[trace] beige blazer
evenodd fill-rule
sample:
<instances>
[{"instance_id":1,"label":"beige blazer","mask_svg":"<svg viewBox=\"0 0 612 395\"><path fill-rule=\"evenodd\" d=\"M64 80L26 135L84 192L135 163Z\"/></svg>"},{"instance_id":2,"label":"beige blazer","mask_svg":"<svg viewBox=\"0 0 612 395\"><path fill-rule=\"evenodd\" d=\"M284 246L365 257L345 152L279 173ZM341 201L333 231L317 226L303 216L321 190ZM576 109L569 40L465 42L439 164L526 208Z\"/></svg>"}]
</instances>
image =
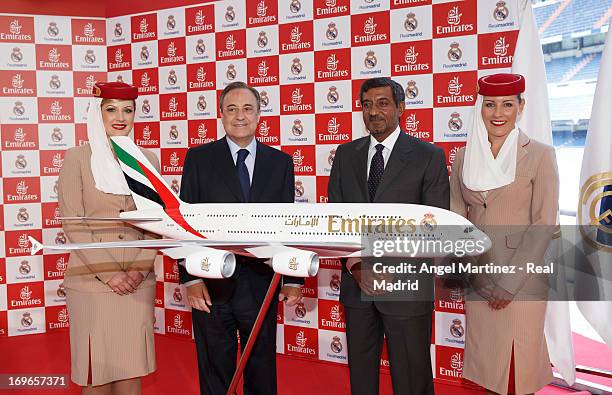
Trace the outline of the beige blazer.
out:
<instances>
[{"instance_id":1,"label":"beige blazer","mask_svg":"<svg viewBox=\"0 0 612 395\"><path fill-rule=\"evenodd\" d=\"M513 265L517 267L517 273L490 276L494 282L513 294L538 294L546 290L547 275L532 275L527 273L525 269L527 261L541 265L546 250L555 230L558 209L559 181L554 148L530 139L520 131L518 142L516 177L514 183L489 191L485 194L467 189L462 180L462 171L465 149L460 149L453 164L450 183L451 193L451 210L465 217L490 236L494 245L490 251L479 258L479 264L489 263Z\"/></svg>"},{"instance_id":2,"label":"beige blazer","mask_svg":"<svg viewBox=\"0 0 612 395\"><path fill-rule=\"evenodd\" d=\"M118 217L121 212L136 210L132 196L108 194L96 189L90 165L91 150L88 144L67 150L64 162L59 176L58 187L59 208L62 216ZM84 292L111 292L106 284L118 271L130 269L139 270L146 277L140 287L155 286L155 278L153 266L157 250L119 248L117 249L100 249L76 250L71 253L64 281L65 287ZM123 222L63 221L63 228L69 242L74 243L125 241L157 237ZM142 149L147 158L159 170L158 160L152 152Z\"/></svg>"}]
</instances>

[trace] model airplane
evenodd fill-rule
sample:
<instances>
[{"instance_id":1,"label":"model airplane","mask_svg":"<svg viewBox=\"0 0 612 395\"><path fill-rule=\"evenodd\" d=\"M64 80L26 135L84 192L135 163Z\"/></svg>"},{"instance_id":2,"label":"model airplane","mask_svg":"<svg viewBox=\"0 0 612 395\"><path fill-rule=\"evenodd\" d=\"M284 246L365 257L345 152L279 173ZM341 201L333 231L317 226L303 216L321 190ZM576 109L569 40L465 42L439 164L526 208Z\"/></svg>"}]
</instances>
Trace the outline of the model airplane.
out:
<instances>
[{"instance_id":1,"label":"model airplane","mask_svg":"<svg viewBox=\"0 0 612 395\"><path fill-rule=\"evenodd\" d=\"M65 244L61 245L43 245L31 237L32 256L43 248L58 250L70 250L100 248L155 248L173 259L184 259L184 265L191 275L208 278L227 278L233 274L236 264L235 254L270 259L273 271L285 275L307 277L317 275L320 258L359 257L369 256L432 257L452 256L458 246L477 245L477 251L462 251L466 255L477 255L489 249L491 244L489 238L463 217L447 210L429 206L406 204L291 204L258 204L254 203L232 204L205 203L191 204L181 201L139 149L129 137L112 137L112 144L138 210L121 213L119 218L80 217L62 218L63 220L104 221L123 221L159 235L164 239Z\"/></svg>"}]
</instances>

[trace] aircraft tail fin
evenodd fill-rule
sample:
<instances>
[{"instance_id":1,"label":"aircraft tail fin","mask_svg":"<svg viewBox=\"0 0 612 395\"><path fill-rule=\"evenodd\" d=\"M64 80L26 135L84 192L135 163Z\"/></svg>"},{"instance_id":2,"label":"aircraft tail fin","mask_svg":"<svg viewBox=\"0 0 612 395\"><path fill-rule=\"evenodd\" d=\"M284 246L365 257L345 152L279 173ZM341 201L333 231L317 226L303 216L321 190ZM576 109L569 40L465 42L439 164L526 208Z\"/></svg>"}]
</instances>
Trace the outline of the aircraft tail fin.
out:
<instances>
[{"instance_id":1,"label":"aircraft tail fin","mask_svg":"<svg viewBox=\"0 0 612 395\"><path fill-rule=\"evenodd\" d=\"M114 149L138 210L161 208L165 210L178 208L183 203L176 194L167 184L157 170L129 137L125 136L115 136L110 138Z\"/></svg>"}]
</instances>

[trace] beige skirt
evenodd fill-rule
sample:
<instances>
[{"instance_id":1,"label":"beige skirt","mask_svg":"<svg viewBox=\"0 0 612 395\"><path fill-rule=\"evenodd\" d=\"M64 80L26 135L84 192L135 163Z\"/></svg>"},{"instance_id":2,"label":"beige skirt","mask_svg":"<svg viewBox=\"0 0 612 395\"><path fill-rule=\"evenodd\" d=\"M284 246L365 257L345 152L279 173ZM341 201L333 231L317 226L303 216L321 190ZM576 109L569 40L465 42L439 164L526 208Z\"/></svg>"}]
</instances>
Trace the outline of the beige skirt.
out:
<instances>
[{"instance_id":1,"label":"beige skirt","mask_svg":"<svg viewBox=\"0 0 612 395\"><path fill-rule=\"evenodd\" d=\"M71 376L72 381L81 386L88 386L88 367L91 359L91 384L95 386L117 381L148 375L156 369L153 328L154 322L154 307L155 287L140 288L133 294L121 296L111 292L97 293L86 293L66 288L66 301L70 322Z\"/></svg>"},{"instance_id":2,"label":"beige skirt","mask_svg":"<svg viewBox=\"0 0 612 395\"><path fill-rule=\"evenodd\" d=\"M514 373L516 394L534 393L551 382L553 378L544 332L544 323L546 308L546 301L513 301L503 310L491 310L486 301L466 301L466 340L462 376L490 390L503 395L507 394L511 355L514 347Z\"/></svg>"}]
</instances>

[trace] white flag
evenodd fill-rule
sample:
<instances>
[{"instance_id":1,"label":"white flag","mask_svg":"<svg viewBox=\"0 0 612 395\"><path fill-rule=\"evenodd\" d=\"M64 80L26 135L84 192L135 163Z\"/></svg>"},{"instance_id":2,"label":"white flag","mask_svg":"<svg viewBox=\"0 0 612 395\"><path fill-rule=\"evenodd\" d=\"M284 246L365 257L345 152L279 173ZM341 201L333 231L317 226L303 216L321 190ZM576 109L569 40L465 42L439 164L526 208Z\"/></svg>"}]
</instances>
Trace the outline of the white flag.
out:
<instances>
[{"instance_id":1,"label":"white flag","mask_svg":"<svg viewBox=\"0 0 612 395\"><path fill-rule=\"evenodd\" d=\"M552 145L552 134L547 87L547 79L543 55L537 27L533 13L531 0L522 0L521 4L522 14L520 28L512 66L512 72L525 76L526 86L524 96L526 103L522 114L517 124L529 137L545 144ZM575 363L570 320L569 305L568 301L548 301L545 323L545 333L550 360L569 385L573 385L575 381ZM559 260L562 255L562 237L557 237L551 241L545 256L546 262L553 261L557 262L557 267L563 267ZM563 287L565 283L556 285ZM565 279L562 274L560 278ZM560 294L564 293L561 289Z\"/></svg>"},{"instance_id":2,"label":"white flag","mask_svg":"<svg viewBox=\"0 0 612 395\"><path fill-rule=\"evenodd\" d=\"M526 81L526 88L523 95L526 100L526 104L517 125L531 138L548 145L552 145L552 135L545 65L537 27L530 0L520 1L522 11L521 23L512 65L512 72L523 75Z\"/></svg>"},{"instance_id":3,"label":"white flag","mask_svg":"<svg viewBox=\"0 0 612 395\"><path fill-rule=\"evenodd\" d=\"M607 33L593 104L584 150L580 180L580 190L577 217L580 233L581 248L589 265L576 272L576 285L579 295L589 291L593 301L577 301L578 307L587 320L608 346L612 348L612 94L612 28Z\"/></svg>"}]
</instances>

